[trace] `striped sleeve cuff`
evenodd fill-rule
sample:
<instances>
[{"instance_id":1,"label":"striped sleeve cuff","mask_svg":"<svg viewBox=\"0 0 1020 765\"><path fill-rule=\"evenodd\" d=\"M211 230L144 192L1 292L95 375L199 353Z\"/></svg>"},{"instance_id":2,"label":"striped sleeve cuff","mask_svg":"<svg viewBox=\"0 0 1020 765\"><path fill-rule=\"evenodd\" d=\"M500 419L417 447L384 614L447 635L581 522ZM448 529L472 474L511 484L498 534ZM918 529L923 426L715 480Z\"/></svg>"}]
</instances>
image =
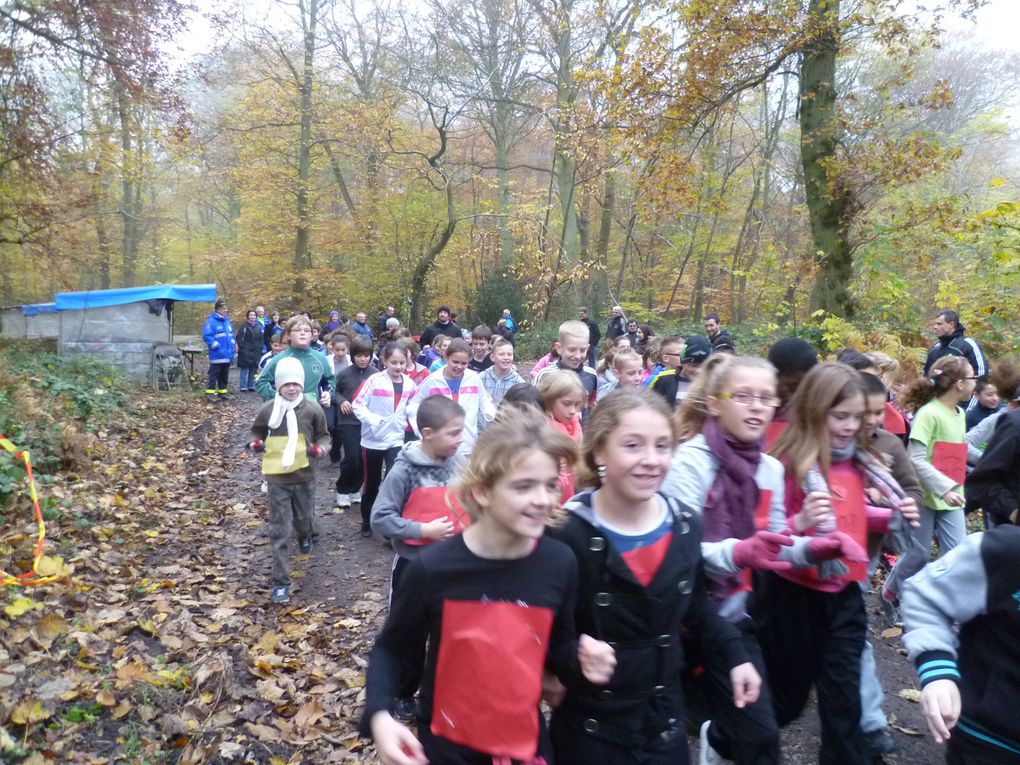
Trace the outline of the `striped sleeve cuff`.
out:
<instances>
[{"instance_id":1,"label":"striped sleeve cuff","mask_svg":"<svg viewBox=\"0 0 1020 765\"><path fill-rule=\"evenodd\" d=\"M927 652L917 658L916 663L919 680L922 688L933 681L947 679L960 683L961 677L954 656L947 652Z\"/></svg>"}]
</instances>

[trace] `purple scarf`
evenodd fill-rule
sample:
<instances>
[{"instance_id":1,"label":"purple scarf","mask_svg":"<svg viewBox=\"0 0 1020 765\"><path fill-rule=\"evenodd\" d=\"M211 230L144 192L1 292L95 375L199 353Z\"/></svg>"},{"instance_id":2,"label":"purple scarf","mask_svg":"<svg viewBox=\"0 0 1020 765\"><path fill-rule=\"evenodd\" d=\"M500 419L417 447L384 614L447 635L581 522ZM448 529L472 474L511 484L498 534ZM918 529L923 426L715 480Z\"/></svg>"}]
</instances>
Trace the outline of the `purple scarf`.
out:
<instances>
[{"instance_id":1,"label":"purple scarf","mask_svg":"<svg viewBox=\"0 0 1020 765\"><path fill-rule=\"evenodd\" d=\"M759 490L755 481L755 476L762 457L760 441L749 443L741 442L722 430L715 418L707 418L701 430L709 448L718 461L719 469L714 482L707 495L703 512L703 537L705 541L718 541L729 538L745 539L753 535L756 530L754 514L759 500Z\"/></svg>"}]
</instances>

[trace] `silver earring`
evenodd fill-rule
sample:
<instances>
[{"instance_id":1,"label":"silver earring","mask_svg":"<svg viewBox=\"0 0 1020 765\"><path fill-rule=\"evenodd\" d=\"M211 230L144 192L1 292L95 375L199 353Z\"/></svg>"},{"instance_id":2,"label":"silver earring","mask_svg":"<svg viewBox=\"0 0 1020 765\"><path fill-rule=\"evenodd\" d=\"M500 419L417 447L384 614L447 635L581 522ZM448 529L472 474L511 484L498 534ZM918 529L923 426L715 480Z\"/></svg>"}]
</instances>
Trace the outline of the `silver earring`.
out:
<instances>
[{"instance_id":1,"label":"silver earring","mask_svg":"<svg viewBox=\"0 0 1020 765\"><path fill-rule=\"evenodd\" d=\"M596 465L596 471L597 475L600 480L605 479L607 474L607 467L604 465Z\"/></svg>"}]
</instances>

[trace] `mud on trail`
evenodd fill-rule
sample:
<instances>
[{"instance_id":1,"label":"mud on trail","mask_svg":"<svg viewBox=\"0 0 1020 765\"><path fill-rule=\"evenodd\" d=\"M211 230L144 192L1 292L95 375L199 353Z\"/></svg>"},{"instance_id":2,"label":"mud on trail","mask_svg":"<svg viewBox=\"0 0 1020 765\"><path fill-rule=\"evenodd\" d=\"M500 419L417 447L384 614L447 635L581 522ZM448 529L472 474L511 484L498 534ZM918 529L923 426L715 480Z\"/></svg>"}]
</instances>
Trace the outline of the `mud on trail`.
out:
<instances>
[{"instance_id":1,"label":"mud on trail","mask_svg":"<svg viewBox=\"0 0 1020 765\"><path fill-rule=\"evenodd\" d=\"M368 650L384 618L391 553L378 536L361 539L358 506L338 514L332 506L338 467L320 462L316 506L317 544L310 555L300 555L292 542L292 602L281 607L270 604L266 497L260 492L260 458L243 450L260 401L252 393L212 405L190 395L143 395L133 415L97 437L90 473L59 478L45 490L74 509L48 525L48 549L67 560L62 582L27 593L27 601L0 610L0 706L6 721L0 732L0 762L50 763L250 763L280 765L303 763L377 762L372 747L357 736ZM943 760L923 726L918 705L894 694L914 687L914 673L897 651L898 637L872 635L900 754L886 762L935 763ZM783 733L785 762L798 765L815 762L819 723L813 706ZM1 540L22 561L33 540L29 529Z\"/></svg>"}]
</instances>

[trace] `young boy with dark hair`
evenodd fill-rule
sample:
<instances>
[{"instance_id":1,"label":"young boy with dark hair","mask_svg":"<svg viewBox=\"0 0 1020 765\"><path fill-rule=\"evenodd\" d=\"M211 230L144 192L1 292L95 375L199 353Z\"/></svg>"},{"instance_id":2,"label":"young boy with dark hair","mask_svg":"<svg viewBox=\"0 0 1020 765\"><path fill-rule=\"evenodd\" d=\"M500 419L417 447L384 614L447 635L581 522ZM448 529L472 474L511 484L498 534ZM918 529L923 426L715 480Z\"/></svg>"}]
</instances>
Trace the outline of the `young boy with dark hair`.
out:
<instances>
[{"instance_id":1,"label":"young boy with dark hair","mask_svg":"<svg viewBox=\"0 0 1020 765\"><path fill-rule=\"evenodd\" d=\"M493 334L491 329L485 325L478 325L472 330L470 344L472 354L468 364L470 370L481 373L493 365L493 361L490 355L491 345Z\"/></svg>"},{"instance_id":2,"label":"young boy with dark hair","mask_svg":"<svg viewBox=\"0 0 1020 765\"><path fill-rule=\"evenodd\" d=\"M598 376L595 370L585 364L588 349L589 329L584 323L578 320L570 320L562 323L559 328L557 341L554 345L554 350L558 355L558 359L544 368L533 380L533 385L538 386L544 375L549 374L556 370L565 370L572 371L579 375L586 394L586 400L582 415L582 423L586 423L588 413L597 401L598 383Z\"/></svg>"},{"instance_id":3,"label":"young boy with dark hair","mask_svg":"<svg viewBox=\"0 0 1020 765\"><path fill-rule=\"evenodd\" d=\"M425 399L418 410L418 423L422 440L406 444L387 473L372 511L371 529L389 539L396 555L391 576L391 591L395 586L408 561L419 552L422 546L434 543L460 531L461 523L451 497L449 504L447 488L461 459L457 454L464 437L465 410L451 399L436 395Z\"/></svg>"},{"instance_id":4,"label":"young boy with dark hair","mask_svg":"<svg viewBox=\"0 0 1020 765\"><path fill-rule=\"evenodd\" d=\"M446 349L446 365L432 373L418 388L407 408L407 416L415 432L420 435L421 429L417 419L419 408L429 397L439 395L449 398L460 405L465 413L464 435L461 450L465 454L469 453L477 437L481 426L495 417L495 408L477 373L467 369L470 355L470 348L467 342L461 339L453 339Z\"/></svg>"},{"instance_id":5,"label":"young boy with dark hair","mask_svg":"<svg viewBox=\"0 0 1020 765\"><path fill-rule=\"evenodd\" d=\"M303 395L305 383L303 366L296 358L286 358L276 365L277 390L273 401L265 403L258 413L252 426L249 448L257 452L264 452L262 471L267 480L270 519L269 534L272 550L272 602L288 603L290 580L287 546L292 533L296 532L301 553L310 553L313 545L314 480L315 472L308 459L326 456L329 439L325 416L320 406Z\"/></svg>"},{"instance_id":6,"label":"young boy with dark hair","mask_svg":"<svg viewBox=\"0 0 1020 765\"><path fill-rule=\"evenodd\" d=\"M336 508L342 509L351 507L352 503L360 502L360 490L364 476L361 447L361 424L354 412L352 402L364 381L377 372L371 364L373 353L372 340L362 335L357 335L350 343L351 365L341 371L337 379L337 419L335 429L335 436L344 455L340 464L340 474L336 482Z\"/></svg>"},{"instance_id":7,"label":"young boy with dark hair","mask_svg":"<svg viewBox=\"0 0 1020 765\"><path fill-rule=\"evenodd\" d=\"M667 401L675 410L686 397L688 390L700 371L700 367L712 352L712 345L704 336L690 336L684 344L679 337L668 337L662 341L659 354L665 369L658 374L648 387Z\"/></svg>"}]
</instances>

